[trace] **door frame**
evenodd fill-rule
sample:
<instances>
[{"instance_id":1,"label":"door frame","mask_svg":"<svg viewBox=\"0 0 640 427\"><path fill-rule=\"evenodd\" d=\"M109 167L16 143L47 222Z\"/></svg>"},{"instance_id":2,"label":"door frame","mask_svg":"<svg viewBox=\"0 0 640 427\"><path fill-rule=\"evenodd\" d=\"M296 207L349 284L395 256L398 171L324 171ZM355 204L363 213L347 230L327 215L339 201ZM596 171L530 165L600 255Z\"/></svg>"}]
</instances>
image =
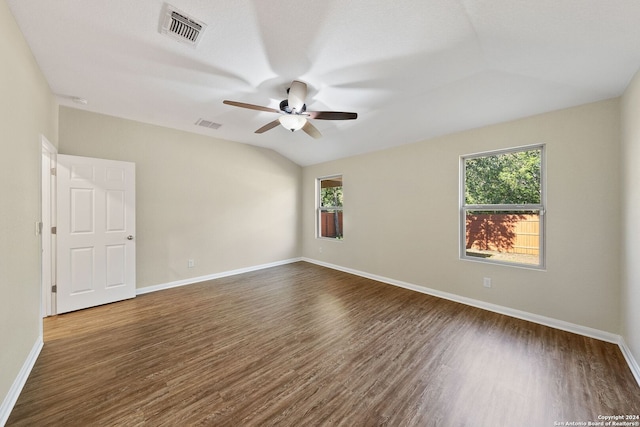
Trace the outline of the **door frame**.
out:
<instances>
[{"instance_id":1,"label":"door frame","mask_svg":"<svg viewBox=\"0 0 640 427\"><path fill-rule=\"evenodd\" d=\"M41 239L41 317L56 315L56 301L54 289L56 281L56 237L51 228L56 226L56 203L57 199L56 186L57 148L47 140L45 136L41 135L41 220L38 224L36 232L39 232Z\"/></svg>"}]
</instances>

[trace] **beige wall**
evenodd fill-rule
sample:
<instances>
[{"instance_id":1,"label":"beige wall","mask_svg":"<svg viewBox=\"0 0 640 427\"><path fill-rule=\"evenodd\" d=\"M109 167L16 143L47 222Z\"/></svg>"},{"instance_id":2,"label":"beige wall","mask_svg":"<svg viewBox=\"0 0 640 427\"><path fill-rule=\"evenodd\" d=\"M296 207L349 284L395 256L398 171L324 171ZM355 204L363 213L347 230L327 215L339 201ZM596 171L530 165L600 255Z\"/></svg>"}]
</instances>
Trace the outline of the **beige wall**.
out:
<instances>
[{"instance_id":1,"label":"beige wall","mask_svg":"<svg viewBox=\"0 0 640 427\"><path fill-rule=\"evenodd\" d=\"M57 144L57 109L53 96L5 2L0 0L0 49L3 59L0 66L0 127L0 196L0 321L0 403L5 398L30 352L40 336L40 238L35 233L35 223L40 220L40 191L41 133L53 144Z\"/></svg>"},{"instance_id":2,"label":"beige wall","mask_svg":"<svg viewBox=\"0 0 640 427\"><path fill-rule=\"evenodd\" d=\"M301 168L274 151L70 108L60 107L60 153L136 162L137 233L137 284L139 288L300 257ZM187 268L188 259L195 259L196 268Z\"/></svg>"},{"instance_id":3,"label":"beige wall","mask_svg":"<svg viewBox=\"0 0 640 427\"><path fill-rule=\"evenodd\" d=\"M637 362L640 363L640 71L628 87L622 99L622 197L623 201L622 214L623 235L622 240L622 258L623 262L622 279L622 333Z\"/></svg>"},{"instance_id":4,"label":"beige wall","mask_svg":"<svg viewBox=\"0 0 640 427\"><path fill-rule=\"evenodd\" d=\"M429 140L423 142L308 167L303 172L303 256L325 262L466 297L613 333L620 333L620 269L619 112L619 100L609 100ZM459 259L458 238L459 159L461 155L485 151L545 142L547 151L547 267L544 271L492 265ZM343 241L316 239L314 235L314 186L316 177L343 173L345 205ZM483 277L492 277L492 289L482 288Z\"/></svg>"},{"instance_id":5,"label":"beige wall","mask_svg":"<svg viewBox=\"0 0 640 427\"><path fill-rule=\"evenodd\" d=\"M50 90L4 1L0 1L0 51L7 60L0 67L0 127L2 131L0 165L0 338L0 396L5 398L40 335L40 241L33 231L40 218L40 134L57 146L59 125L61 153L134 161L137 166L137 200L138 288L304 256L321 261L623 335L637 361L640 357L640 250L640 226L636 218L640 208L640 169L635 164L640 158L640 76L635 77L622 99L605 101L301 169L273 151L67 108L58 110ZM458 260L458 156L481 151L540 143L547 143L547 270L539 271ZM314 231L315 177L342 174L345 180L345 240L316 240ZM482 277L493 278L493 289L482 288ZM196 268L187 269L188 258L196 259Z\"/></svg>"}]
</instances>

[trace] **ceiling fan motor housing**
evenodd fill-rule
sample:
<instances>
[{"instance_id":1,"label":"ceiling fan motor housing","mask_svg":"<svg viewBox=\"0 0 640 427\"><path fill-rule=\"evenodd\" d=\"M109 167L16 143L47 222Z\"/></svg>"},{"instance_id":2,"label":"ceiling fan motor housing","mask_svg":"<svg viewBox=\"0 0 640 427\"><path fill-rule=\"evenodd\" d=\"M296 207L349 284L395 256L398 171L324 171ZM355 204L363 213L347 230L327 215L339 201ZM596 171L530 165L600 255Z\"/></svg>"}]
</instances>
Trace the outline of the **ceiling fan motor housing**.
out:
<instances>
[{"instance_id":1,"label":"ceiling fan motor housing","mask_svg":"<svg viewBox=\"0 0 640 427\"><path fill-rule=\"evenodd\" d=\"M280 110L285 113L288 114L292 114L293 112L291 108L289 107L288 100L286 99L280 102ZM304 113L306 110L306 104L303 104L301 110L296 112L297 114Z\"/></svg>"}]
</instances>

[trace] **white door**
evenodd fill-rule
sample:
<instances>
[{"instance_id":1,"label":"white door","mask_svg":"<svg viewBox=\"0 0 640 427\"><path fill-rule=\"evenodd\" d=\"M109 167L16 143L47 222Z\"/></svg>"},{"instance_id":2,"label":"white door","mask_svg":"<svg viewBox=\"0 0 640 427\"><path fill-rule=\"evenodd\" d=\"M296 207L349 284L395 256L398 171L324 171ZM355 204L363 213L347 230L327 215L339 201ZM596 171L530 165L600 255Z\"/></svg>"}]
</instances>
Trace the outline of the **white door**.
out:
<instances>
[{"instance_id":1,"label":"white door","mask_svg":"<svg viewBox=\"0 0 640 427\"><path fill-rule=\"evenodd\" d=\"M58 184L57 197L57 314L135 297L135 163L65 155L58 154L57 180Z\"/></svg>"}]
</instances>

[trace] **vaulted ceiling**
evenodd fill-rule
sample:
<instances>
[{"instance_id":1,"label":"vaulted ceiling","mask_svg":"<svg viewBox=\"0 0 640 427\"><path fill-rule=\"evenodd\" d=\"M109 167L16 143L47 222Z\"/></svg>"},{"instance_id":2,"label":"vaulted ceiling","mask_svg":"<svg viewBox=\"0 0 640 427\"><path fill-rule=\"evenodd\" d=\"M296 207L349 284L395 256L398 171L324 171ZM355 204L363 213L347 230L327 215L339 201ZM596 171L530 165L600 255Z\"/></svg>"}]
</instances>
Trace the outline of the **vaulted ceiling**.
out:
<instances>
[{"instance_id":1,"label":"vaulted ceiling","mask_svg":"<svg viewBox=\"0 0 640 427\"><path fill-rule=\"evenodd\" d=\"M96 112L273 149L303 166L589 102L619 96L640 66L640 2L636 0L325 0L172 0L168 3L206 26L196 47L181 43L161 33L160 29L167 6L160 0L6 0L60 104ZM253 132L275 118L273 113L237 108L221 103L226 99L277 108L293 78L308 83L307 109L358 112L357 121L312 120L324 137L314 140L302 131L290 132L280 126L260 135ZM199 118L222 125L217 130L196 125ZM74 103L73 97L87 99L87 105Z\"/></svg>"}]
</instances>

